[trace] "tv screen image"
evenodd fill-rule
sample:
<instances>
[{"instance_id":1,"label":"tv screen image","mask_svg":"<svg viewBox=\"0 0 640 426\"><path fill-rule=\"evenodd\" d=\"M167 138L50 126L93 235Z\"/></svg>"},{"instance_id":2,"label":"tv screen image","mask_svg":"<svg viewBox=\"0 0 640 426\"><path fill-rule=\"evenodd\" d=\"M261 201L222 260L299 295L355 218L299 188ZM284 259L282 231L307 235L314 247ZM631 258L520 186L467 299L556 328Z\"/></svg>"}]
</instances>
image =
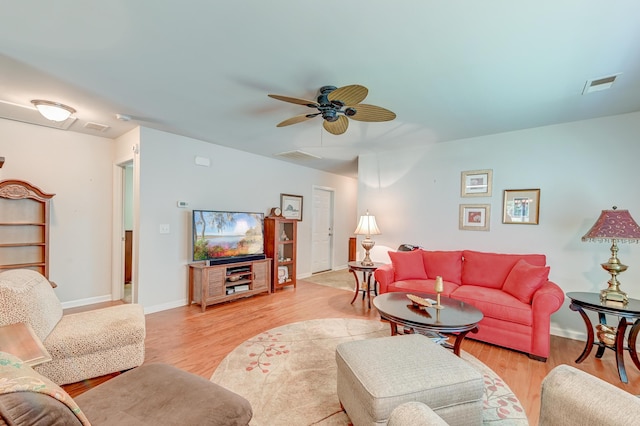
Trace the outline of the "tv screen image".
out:
<instances>
[{"instance_id":1,"label":"tv screen image","mask_svg":"<svg viewBox=\"0 0 640 426\"><path fill-rule=\"evenodd\" d=\"M219 211L193 210L193 261L230 258L230 259L255 256L264 254L264 232L263 228L264 214L260 213Z\"/></svg>"}]
</instances>

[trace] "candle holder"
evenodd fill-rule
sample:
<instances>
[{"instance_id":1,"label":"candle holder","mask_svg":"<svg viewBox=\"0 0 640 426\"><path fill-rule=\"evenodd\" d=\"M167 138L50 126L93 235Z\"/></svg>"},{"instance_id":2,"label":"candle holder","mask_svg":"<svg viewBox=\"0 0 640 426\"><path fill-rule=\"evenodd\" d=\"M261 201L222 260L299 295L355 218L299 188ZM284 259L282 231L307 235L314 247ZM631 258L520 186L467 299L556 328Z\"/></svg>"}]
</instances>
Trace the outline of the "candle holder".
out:
<instances>
[{"instance_id":1,"label":"candle holder","mask_svg":"<svg viewBox=\"0 0 640 426\"><path fill-rule=\"evenodd\" d=\"M434 308L439 310L444 308L445 307L441 305L441 293L444 290L442 277L441 276L437 276L435 282L434 289L436 293L436 304Z\"/></svg>"}]
</instances>

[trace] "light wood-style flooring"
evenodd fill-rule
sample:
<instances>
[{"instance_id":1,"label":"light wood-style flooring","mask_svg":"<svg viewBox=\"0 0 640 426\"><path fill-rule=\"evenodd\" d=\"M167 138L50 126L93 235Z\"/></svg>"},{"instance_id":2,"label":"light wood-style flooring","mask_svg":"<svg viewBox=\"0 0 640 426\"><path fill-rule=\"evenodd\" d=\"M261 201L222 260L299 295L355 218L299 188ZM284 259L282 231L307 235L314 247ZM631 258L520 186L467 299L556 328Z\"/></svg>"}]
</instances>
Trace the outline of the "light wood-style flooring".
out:
<instances>
[{"instance_id":1,"label":"light wood-style flooring","mask_svg":"<svg viewBox=\"0 0 640 426\"><path fill-rule=\"evenodd\" d=\"M353 293L317 284L298 281L298 288L288 287L270 295L260 295L225 304L208 307L203 314L197 304L146 315L147 334L145 363L161 362L170 364L209 379L223 358L238 345L247 339L271 328L294 322L311 319L341 317L381 320L375 308L369 309L360 296L351 306ZM630 384L622 384L618 378L614 353L608 350L600 361L594 357L595 347L589 358L580 364L574 364L584 347L584 342L551 336L551 355L545 363L530 359L524 354L468 339L463 342L462 349L472 354L494 370L511 388L524 406L531 425L537 425L539 416L541 382L549 371L559 364L569 364L607 381L618 387L634 394L640 394L640 373L633 364L628 354L624 357ZM100 378L64 386L65 390L74 396L114 376ZM604 402L608 395L602 395ZM583 390L576 389L577 394Z\"/></svg>"}]
</instances>

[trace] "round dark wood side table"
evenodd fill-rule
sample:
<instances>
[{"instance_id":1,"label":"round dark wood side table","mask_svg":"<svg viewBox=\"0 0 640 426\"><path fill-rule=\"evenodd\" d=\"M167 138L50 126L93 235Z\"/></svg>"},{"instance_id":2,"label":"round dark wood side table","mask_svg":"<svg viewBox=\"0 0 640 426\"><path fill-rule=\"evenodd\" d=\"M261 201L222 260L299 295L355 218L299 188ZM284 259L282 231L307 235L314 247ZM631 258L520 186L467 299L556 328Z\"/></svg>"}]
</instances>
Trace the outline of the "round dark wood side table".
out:
<instances>
[{"instance_id":1,"label":"round dark wood side table","mask_svg":"<svg viewBox=\"0 0 640 426\"><path fill-rule=\"evenodd\" d=\"M378 268L385 264L376 262L372 265L367 265L369 266L362 265L360 261L352 261L348 263L348 270L354 275L355 281L355 292L351 303L352 305L361 291L362 293L363 301L366 295L368 301L368 307L371 308L371 283L373 272ZM377 295L377 283L374 278L373 285L374 294ZM358 272L362 272L362 281L360 281L357 274Z\"/></svg>"},{"instance_id":2,"label":"round dark wood side table","mask_svg":"<svg viewBox=\"0 0 640 426\"><path fill-rule=\"evenodd\" d=\"M570 292L566 294L571 300L570 309L581 314L587 329L587 340L584 350L575 362L580 363L588 357L594 345L598 347L595 357L601 359L606 348L615 351L617 367L620 380L624 383L628 383L628 380L624 363L624 351L628 350L635 367L640 369L640 362L636 350L636 342L640 326L640 300L629 298L628 303L624 304L610 301L602 302L599 293L579 292ZM594 327L585 310L597 312L600 325L607 325L606 314L616 316L620 318L616 329L615 340L612 345L601 341L594 341ZM625 337L627 326L633 321L627 341L627 346L625 346Z\"/></svg>"}]
</instances>

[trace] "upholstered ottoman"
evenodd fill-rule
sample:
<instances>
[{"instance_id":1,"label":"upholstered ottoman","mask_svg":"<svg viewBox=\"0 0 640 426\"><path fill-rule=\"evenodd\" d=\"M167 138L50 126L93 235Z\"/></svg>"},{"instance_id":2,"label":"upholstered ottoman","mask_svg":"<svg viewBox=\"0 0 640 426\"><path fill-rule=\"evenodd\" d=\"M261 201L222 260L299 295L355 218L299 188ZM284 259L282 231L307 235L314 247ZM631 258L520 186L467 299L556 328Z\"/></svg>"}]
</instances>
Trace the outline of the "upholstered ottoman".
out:
<instances>
[{"instance_id":1,"label":"upholstered ottoman","mask_svg":"<svg viewBox=\"0 0 640 426\"><path fill-rule=\"evenodd\" d=\"M428 406L450 425L478 425L482 423L482 408L483 382L481 373L446 349L434 343L428 338L419 334L411 334L346 342L338 345L336 351L337 373L337 394L342 405L354 426L385 424L394 408L408 401L416 401L424 403Z\"/></svg>"}]
</instances>

